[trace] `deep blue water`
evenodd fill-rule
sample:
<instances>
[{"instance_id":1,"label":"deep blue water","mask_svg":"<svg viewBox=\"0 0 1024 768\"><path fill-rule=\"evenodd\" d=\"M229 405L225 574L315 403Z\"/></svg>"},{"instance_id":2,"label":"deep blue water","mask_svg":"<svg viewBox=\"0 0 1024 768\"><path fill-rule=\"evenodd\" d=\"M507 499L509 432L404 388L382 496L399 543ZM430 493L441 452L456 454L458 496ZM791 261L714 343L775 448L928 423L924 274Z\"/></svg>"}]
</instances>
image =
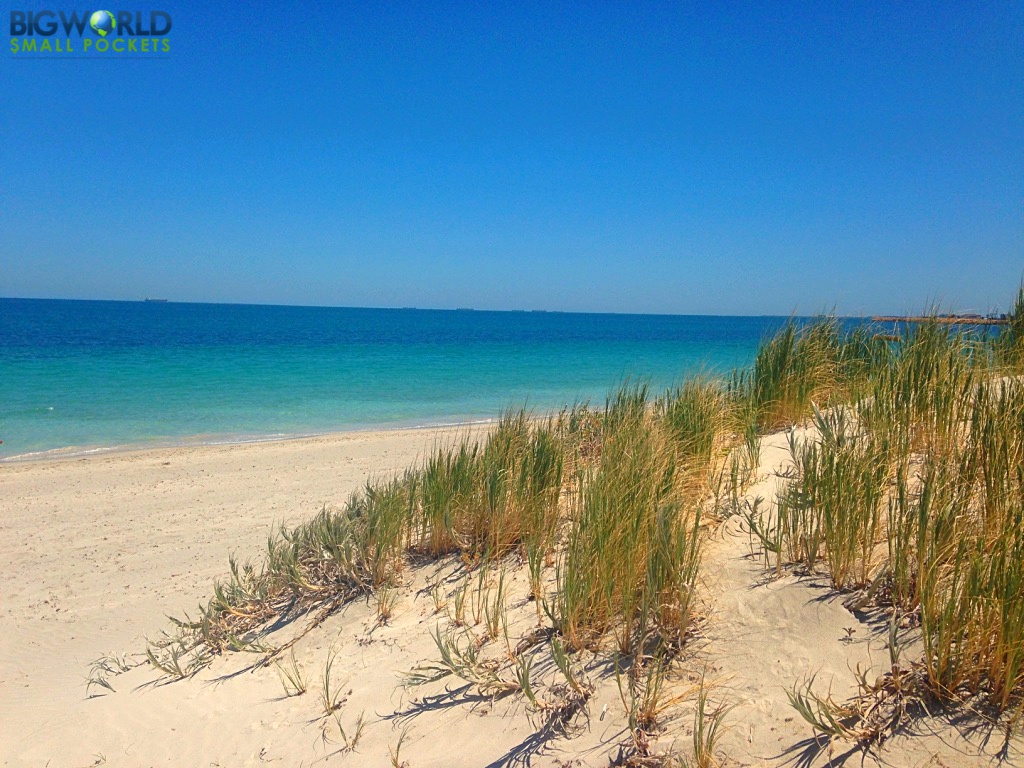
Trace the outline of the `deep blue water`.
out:
<instances>
[{"instance_id":1,"label":"deep blue water","mask_svg":"<svg viewBox=\"0 0 1024 768\"><path fill-rule=\"evenodd\" d=\"M779 317L717 317L290 307L274 306L0 299L0 458L63 449L73 452L129 445L244 440L378 426L414 426L492 418L505 406L525 404L537 410L556 409L580 399L602 403L607 392L627 378L644 378L659 390L696 371L724 372L751 362L759 340L786 321Z\"/></svg>"}]
</instances>

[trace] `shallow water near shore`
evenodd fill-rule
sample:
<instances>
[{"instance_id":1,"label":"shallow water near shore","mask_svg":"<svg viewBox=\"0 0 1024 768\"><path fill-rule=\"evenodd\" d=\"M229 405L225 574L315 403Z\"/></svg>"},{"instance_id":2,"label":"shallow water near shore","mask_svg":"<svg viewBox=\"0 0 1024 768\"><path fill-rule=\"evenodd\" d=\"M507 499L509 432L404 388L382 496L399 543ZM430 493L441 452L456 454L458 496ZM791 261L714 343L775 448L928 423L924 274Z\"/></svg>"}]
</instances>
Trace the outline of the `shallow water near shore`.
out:
<instances>
[{"instance_id":1,"label":"shallow water near shore","mask_svg":"<svg viewBox=\"0 0 1024 768\"><path fill-rule=\"evenodd\" d=\"M626 379L644 379L657 391L695 372L723 373L752 361L758 342L785 322L785 317L676 316L300 307L166 303L0 299L0 459L60 457L116 448L276 439L344 430L472 422L495 417L502 408L523 405L538 411L554 410L581 400L601 403L609 390Z\"/></svg>"}]
</instances>

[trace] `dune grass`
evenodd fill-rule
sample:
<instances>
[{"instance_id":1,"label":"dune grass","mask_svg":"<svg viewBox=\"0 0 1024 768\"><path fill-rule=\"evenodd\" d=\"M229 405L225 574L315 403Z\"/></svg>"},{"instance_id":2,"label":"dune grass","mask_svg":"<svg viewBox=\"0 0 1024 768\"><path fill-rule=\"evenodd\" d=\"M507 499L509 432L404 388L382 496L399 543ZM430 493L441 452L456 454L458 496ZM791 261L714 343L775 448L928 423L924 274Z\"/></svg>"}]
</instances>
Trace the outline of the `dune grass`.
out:
<instances>
[{"instance_id":1,"label":"dune grass","mask_svg":"<svg viewBox=\"0 0 1024 768\"><path fill-rule=\"evenodd\" d=\"M894 505L897 520L908 528L902 537L912 544L901 557L909 561L902 569L910 575L899 594L907 609L917 605L920 615L928 680L933 690L944 698L982 695L999 711L1012 709L1015 721L1021 717L1021 697L1024 693L1024 388L1018 379L986 382L977 388L962 444L929 450L917 475L918 490L900 493Z\"/></svg>"},{"instance_id":2,"label":"dune grass","mask_svg":"<svg viewBox=\"0 0 1024 768\"><path fill-rule=\"evenodd\" d=\"M635 654L654 632L663 642L678 643L684 637L692 618L693 594L700 557L701 504L710 478L713 452L723 424L720 392L711 386L693 384L668 395L653 408L644 385L624 385L608 402L604 411L599 464L585 472L570 512L572 522L558 566L553 616L559 630L573 649L598 647L608 631L614 632L620 653Z\"/></svg>"},{"instance_id":3,"label":"dune grass","mask_svg":"<svg viewBox=\"0 0 1024 768\"><path fill-rule=\"evenodd\" d=\"M840 381L839 362L840 336L836 320L828 319L801 324L791 319L780 331L759 346L752 369L738 371L733 375L732 389L735 397L748 406L747 411L762 434L800 422L810 414L812 403L822 403L831 398Z\"/></svg>"},{"instance_id":4,"label":"dune grass","mask_svg":"<svg viewBox=\"0 0 1024 768\"><path fill-rule=\"evenodd\" d=\"M999 335L994 344L997 359L1000 365L1011 371L1018 373L1024 373L1024 283L1022 283L1018 291L1015 301L1008 314L1008 324Z\"/></svg>"},{"instance_id":5,"label":"dune grass","mask_svg":"<svg viewBox=\"0 0 1024 768\"><path fill-rule=\"evenodd\" d=\"M861 438L854 431L846 410L840 409L827 414L816 414L817 440L791 441L791 451L796 470L796 479L784 488L777 502L778 549L788 562L801 562L811 571L821 558L836 589L860 588L866 585L875 565L875 552L879 539L883 493L888 457L887 445L883 442Z\"/></svg>"},{"instance_id":6,"label":"dune grass","mask_svg":"<svg viewBox=\"0 0 1024 768\"><path fill-rule=\"evenodd\" d=\"M981 699L997 713L1005 713L1011 723L1020 722L1024 697L1024 386L1010 365L1015 316L1005 335L994 337L928 322L909 326L884 355L871 355L854 398L828 411L817 411L804 438L790 437L794 469L771 513L749 521L779 564L799 563L807 570L825 569L837 590L862 590L871 601L919 626L924 652L919 664L921 692L947 703Z\"/></svg>"},{"instance_id":7,"label":"dune grass","mask_svg":"<svg viewBox=\"0 0 1024 768\"><path fill-rule=\"evenodd\" d=\"M552 543L557 517L557 505L561 488L564 450L550 423L536 424L524 410L504 413L481 446L466 438L456 446L439 448L428 459L416 478L418 504L410 515L416 535L412 546L433 557L460 551L470 560L499 559L521 543L544 549Z\"/></svg>"}]
</instances>

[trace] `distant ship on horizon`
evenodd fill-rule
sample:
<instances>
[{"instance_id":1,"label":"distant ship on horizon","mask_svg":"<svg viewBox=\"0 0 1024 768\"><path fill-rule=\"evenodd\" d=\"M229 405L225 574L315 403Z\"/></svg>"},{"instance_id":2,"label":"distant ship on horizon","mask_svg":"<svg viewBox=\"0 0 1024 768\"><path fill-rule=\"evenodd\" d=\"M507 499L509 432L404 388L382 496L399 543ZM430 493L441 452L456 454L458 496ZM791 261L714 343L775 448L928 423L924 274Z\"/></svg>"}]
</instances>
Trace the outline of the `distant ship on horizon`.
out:
<instances>
[{"instance_id":1,"label":"distant ship on horizon","mask_svg":"<svg viewBox=\"0 0 1024 768\"><path fill-rule=\"evenodd\" d=\"M164 298L151 298L147 297L144 301L146 303L168 303L168 299Z\"/></svg>"}]
</instances>

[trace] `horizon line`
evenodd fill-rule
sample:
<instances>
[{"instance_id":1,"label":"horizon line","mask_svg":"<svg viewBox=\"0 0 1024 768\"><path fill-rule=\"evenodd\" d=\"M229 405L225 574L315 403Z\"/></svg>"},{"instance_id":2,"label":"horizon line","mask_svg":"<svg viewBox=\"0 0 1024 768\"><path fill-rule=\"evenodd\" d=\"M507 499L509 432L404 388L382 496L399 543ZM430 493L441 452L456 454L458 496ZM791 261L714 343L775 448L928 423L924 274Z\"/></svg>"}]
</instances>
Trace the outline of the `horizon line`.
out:
<instances>
[{"instance_id":1,"label":"horizon line","mask_svg":"<svg viewBox=\"0 0 1024 768\"><path fill-rule=\"evenodd\" d=\"M888 313L844 314L825 312L802 314L795 311L783 314L763 313L751 314L616 311L508 308L500 309L460 306L454 307L382 306L315 304L264 303L241 301L212 301L182 300L160 297L144 297L136 299L80 298L28 296L0 296L0 301L64 301L110 303L141 303L220 306L277 307L287 308L376 310L445 312L459 312L592 315L690 317L810 318L833 317L840 319L867 319Z\"/></svg>"}]
</instances>

